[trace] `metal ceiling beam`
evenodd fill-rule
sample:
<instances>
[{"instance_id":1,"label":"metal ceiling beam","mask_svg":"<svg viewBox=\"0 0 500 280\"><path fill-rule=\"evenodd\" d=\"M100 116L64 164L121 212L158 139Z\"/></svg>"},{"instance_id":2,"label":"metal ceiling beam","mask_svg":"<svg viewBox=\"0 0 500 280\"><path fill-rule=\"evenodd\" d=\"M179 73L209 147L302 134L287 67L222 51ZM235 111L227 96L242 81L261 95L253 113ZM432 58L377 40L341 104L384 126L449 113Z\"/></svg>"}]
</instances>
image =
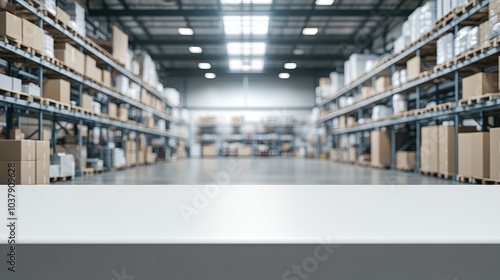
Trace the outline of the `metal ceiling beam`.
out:
<instances>
[{"instance_id":1,"label":"metal ceiling beam","mask_svg":"<svg viewBox=\"0 0 500 280\"><path fill-rule=\"evenodd\" d=\"M300 68L293 70L288 70L281 68L267 68L262 71L258 72L239 72L231 71L227 68L213 68L209 70L204 70L189 68L166 68L164 72L160 73L161 78L182 76L183 77L189 76L191 77L195 76L203 77L206 72L214 73L219 76L224 75L277 75L280 73L286 72L290 73L292 77L295 76L308 76L327 75L331 72L333 68L331 67L305 68Z\"/></svg>"},{"instance_id":2,"label":"metal ceiling beam","mask_svg":"<svg viewBox=\"0 0 500 280\"><path fill-rule=\"evenodd\" d=\"M285 38L261 36L257 36L241 37L242 36L232 37L229 36L225 37L216 36L208 37L199 37L197 36L189 38L185 38L178 36L172 36L168 37L162 37L153 39L141 38L130 41L132 45L207 45L218 45L225 44L228 42L236 42L247 41L258 42L260 41L265 42L269 45L325 45L358 44L352 36L330 36L320 37L314 36L311 38L301 38L299 37Z\"/></svg>"},{"instance_id":3,"label":"metal ceiling beam","mask_svg":"<svg viewBox=\"0 0 500 280\"><path fill-rule=\"evenodd\" d=\"M268 61L289 61L287 60L294 61L346 61L346 56L339 54L332 54L310 55L287 55L267 54L264 58ZM168 54L164 55L150 55L156 61L213 61L222 60L226 61L231 57L224 54L213 54L215 55L207 54L200 54L202 55L192 54L183 55L175 54Z\"/></svg>"},{"instance_id":4,"label":"metal ceiling beam","mask_svg":"<svg viewBox=\"0 0 500 280\"><path fill-rule=\"evenodd\" d=\"M294 9L255 10L239 10L233 9L229 10L175 9L98 9L92 9L87 12L92 17L146 17L218 17L228 15L269 15L275 17L286 17L323 16L328 17L332 16L339 17L366 17L390 14L395 17L407 17L414 11L409 9L404 9L396 11L388 9L316 9L312 10Z\"/></svg>"}]
</instances>

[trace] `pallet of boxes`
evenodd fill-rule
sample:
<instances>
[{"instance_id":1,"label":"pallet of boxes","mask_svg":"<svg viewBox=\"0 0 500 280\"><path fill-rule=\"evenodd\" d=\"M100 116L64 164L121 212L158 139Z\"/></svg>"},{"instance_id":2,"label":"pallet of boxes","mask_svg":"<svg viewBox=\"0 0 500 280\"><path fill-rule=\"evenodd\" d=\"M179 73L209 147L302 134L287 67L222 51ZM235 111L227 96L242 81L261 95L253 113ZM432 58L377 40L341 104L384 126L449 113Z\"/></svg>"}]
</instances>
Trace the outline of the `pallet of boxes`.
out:
<instances>
[{"instance_id":1,"label":"pallet of boxes","mask_svg":"<svg viewBox=\"0 0 500 280\"><path fill-rule=\"evenodd\" d=\"M50 143L46 141L20 140L0 140L0 149L3 151L0 154L0 168L4 171L0 173L0 184L5 185L11 184L20 185L46 185L50 184Z\"/></svg>"}]
</instances>

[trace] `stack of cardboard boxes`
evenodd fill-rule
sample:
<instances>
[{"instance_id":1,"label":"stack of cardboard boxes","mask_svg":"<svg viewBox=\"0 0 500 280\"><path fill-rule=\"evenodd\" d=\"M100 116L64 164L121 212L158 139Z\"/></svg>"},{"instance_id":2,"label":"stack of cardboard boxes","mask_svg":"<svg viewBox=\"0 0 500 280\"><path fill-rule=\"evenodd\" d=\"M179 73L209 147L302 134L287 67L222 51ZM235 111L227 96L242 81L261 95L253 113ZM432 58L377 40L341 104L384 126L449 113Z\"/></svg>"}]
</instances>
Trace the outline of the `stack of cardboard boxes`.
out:
<instances>
[{"instance_id":1,"label":"stack of cardboard boxes","mask_svg":"<svg viewBox=\"0 0 500 280\"><path fill-rule=\"evenodd\" d=\"M146 151L146 163L150 164L154 164L155 163L157 158L157 154L153 152L153 150L152 146L147 146Z\"/></svg>"},{"instance_id":2,"label":"stack of cardboard boxes","mask_svg":"<svg viewBox=\"0 0 500 280\"><path fill-rule=\"evenodd\" d=\"M199 120L199 125L204 126L215 125L217 124L217 120L215 116L208 116L206 117L200 117Z\"/></svg>"},{"instance_id":3,"label":"stack of cardboard boxes","mask_svg":"<svg viewBox=\"0 0 500 280\"><path fill-rule=\"evenodd\" d=\"M78 74L85 76L85 55L74 47L68 43L55 43L54 48L55 57L61 61L69 68Z\"/></svg>"},{"instance_id":4,"label":"stack of cardboard boxes","mask_svg":"<svg viewBox=\"0 0 500 280\"><path fill-rule=\"evenodd\" d=\"M371 131L371 165L379 167L387 167L391 165L391 137L389 131Z\"/></svg>"},{"instance_id":5,"label":"stack of cardboard boxes","mask_svg":"<svg viewBox=\"0 0 500 280\"><path fill-rule=\"evenodd\" d=\"M218 155L218 150L216 145L214 144L211 144L203 146L202 151L202 156L205 157L217 157Z\"/></svg>"},{"instance_id":6,"label":"stack of cardboard boxes","mask_svg":"<svg viewBox=\"0 0 500 280\"><path fill-rule=\"evenodd\" d=\"M183 159L187 157L186 144L186 142L182 140L180 141L179 141L177 149L177 155L179 159Z\"/></svg>"},{"instance_id":7,"label":"stack of cardboard boxes","mask_svg":"<svg viewBox=\"0 0 500 280\"><path fill-rule=\"evenodd\" d=\"M101 69L97 67L97 63L96 60L89 56L85 56L85 75L86 77L99 83L102 83L103 73Z\"/></svg>"},{"instance_id":8,"label":"stack of cardboard boxes","mask_svg":"<svg viewBox=\"0 0 500 280\"><path fill-rule=\"evenodd\" d=\"M16 185L45 185L50 183L49 171L50 161L50 143L46 141L18 140L0 140L0 145L2 152L0 155L0 168L5 171L0 173L0 184L5 185L11 183L13 179Z\"/></svg>"},{"instance_id":9,"label":"stack of cardboard boxes","mask_svg":"<svg viewBox=\"0 0 500 280\"><path fill-rule=\"evenodd\" d=\"M236 154L237 152L237 157L252 157L253 155L253 147L250 145L240 145L237 149Z\"/></svg>"},{"instance_id":10,"label":"stack of cardboard boxes","mask_svg":"<svg viewBox=\"0 0 500 280\"><path fill-rule=\"evenodd\" d=\"M137 144L135 140L127 140L126 142L125 153L127 165L129 167L133 166L137 164Z\"/></svg>"},{"instance_id":11,"label":"stack of cardboard boxes","mask_svg":"<svg viewBox=\"0 0 500 280\"><path fill-rule=\"evenodd\" d=\"M140 134L139 137L139 151L137 160L138 164L144 164L146 163L147 151L147 144L146 137L144 134Z\"/></svg>"},{"instance_id":12,"label":"stack of cardboard boxes","mask_svg":"<svg viewBox=\"0 0 500 280\"><path fill-rule=\"evenodd\" d=\"M29 21L18 17L14 15L10 4L6 3L7 4L1 4L7 9L11 11L0 11L0 38L11 41L23 44L25 46L30 48L36 52L42 54L44 53L44 49L45 35L44 30Z\"/></svg>"},{"instance_id":13,"label":"stack of cardboard boxes","mask_svg":"<svg viewBox=\"0 0 500 280\"><path fill-rule=\"evenodd\" d=\"M49 98L60 102L66 104L70 104L70 83L64 80L60 79L55 79L51 80L45 80L43 84L43 97L45 98Z\"/></svg>"}]
</instances>

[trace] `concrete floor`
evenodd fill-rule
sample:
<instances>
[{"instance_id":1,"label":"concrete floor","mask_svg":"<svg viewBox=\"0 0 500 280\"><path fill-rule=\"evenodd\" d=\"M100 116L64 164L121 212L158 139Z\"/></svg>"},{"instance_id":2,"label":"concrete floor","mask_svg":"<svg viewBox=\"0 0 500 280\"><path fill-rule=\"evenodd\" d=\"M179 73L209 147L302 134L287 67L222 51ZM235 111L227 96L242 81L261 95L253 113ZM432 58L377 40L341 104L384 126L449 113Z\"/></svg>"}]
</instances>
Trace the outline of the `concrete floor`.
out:
<instances>
[{"instance_id":1,"label":"concrete floor","mask_svg":"<svg viewBox=\"0 0 500 280\"><path fill-rule=\"evenodd\" d=\"M212 159L191 159L170 163L163 163L150 166L133 168L122 171L101 174L89 177L78 178L71 183L81 185L89 184L112 185L197 185L208 184L231 185L367 185L393 185L397 184L412 185L425 185L453 184L453 181L418 175L414 173L377 169L352 165L336 163L326 160L282 158L253 158L249 159L237 158L216 158Z\"/></svg>"}]
</instances>

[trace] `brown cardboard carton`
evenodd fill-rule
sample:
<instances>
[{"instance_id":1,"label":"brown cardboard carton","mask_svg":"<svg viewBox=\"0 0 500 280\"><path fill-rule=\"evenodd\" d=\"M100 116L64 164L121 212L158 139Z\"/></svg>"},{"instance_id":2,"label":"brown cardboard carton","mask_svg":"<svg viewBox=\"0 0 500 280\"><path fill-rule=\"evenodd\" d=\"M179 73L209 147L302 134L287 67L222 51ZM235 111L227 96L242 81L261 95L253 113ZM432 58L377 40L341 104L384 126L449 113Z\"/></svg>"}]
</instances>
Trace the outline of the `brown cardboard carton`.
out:
<instances>
[{"instance_id":1,"label":"brown cardboard carton","mask_svg":"<svg viewBox=\"0 0 500 280\"><path fill-rule=\"evenodd\" d=\"M0 150L2 151L0 154L0 161L36 161L36 145L35 141L29 140L0 140Z\"/></svg>"},{"instance_id":2,"label":"brown cardboard carton","mask_svg":"<svg viewBox=\"0 0 500 280\"><path fill-rule=\"evenodd\" d=\"M35 160L38 161L50 161L50 142L48 141L34 141L35 143L36 155Z\"/></svg>"},{"instance_id":3,"label":"brown cardboard carton","mask_svg":"<svg viewBox=\"0 0 500 280\"><path fill-rule=\"evenodd\" d=\"M85 56L85 76L93 79L95 74L96 66L96 60L89 56Z\"/></svg>"},{"instance_id":4,"label":"brown cardboard carton","mask_svg":"<svg viewBox=\"0 0 500 280\"><path fill-rule=\"evenodd\" d=\"M101 83L102 83L102 77L103 73L102 75L103 70L100 70L102 69L96 67L94 70L94 73L93 78L96 82Z\"/></svg>"},{"instance_id":5,"label":"brown cardboard carton","mask_svg":"<svg viewBox=\"0 0 500 280\"><path fill-rule=\"evenodd\" d=\"M202 156L205 157L214 157L218 156L218 152L216 146L214 145L206 145L208 146L203 146L202 151Z\"/></svg>"},{"instance_id":6,"label":"brown cardboard carton","mask_svg":"<svg viewBox=\"0 0 500 280\"><path fill-rule=\"evenodd\" d=\"M109 103L108 108L108 115L112 117L117 117L117 105L113 103Z\"/></svg>"},{"instance_id":7,"label":"brown cardboard carton","mask_svg":"<svg viewBox=\"0 0 500 280\"><path fill-rule=\"evenodd\" d=\"M102 82L105 86L109 87L113 87L112 86L111 72L110 72L106 70L102 70Z\"/></svg>"},{"instance_id":8,"label":"brown cardboard carton","mask_svg":"<svg viewBox=\"0 0 500 280\"><path fill-rule=\"evenodd\" d=\"M85 74L85 55L69 44L67 43L60 44L56 43L54 53L55 53L55 57L65 63L66 66L73 70L77 73L83 75Z\"/></svg>"},{"instance_id":9,"label":"brown cardboard carton","mask_svg":"<svg viewBox=\"0 0 500 280\"><path fill-rule=\"evenodd\" d=\"M113 58L120 62L122 65L126 64L128 56L128 36L121 30L117 27L113 25L112 32L112 54Z\"/></svg>"},{"instance_id":10,"label":"brown cardboard carton","mask_svg":"<svg viewBox=\"0 0 500 280\"><path fill-rule=\"evenodd\" d=\"M490 178L493 180L500 180L500 128L494 128L490 129Z\"/></svg>"},{"instance_id":11,"label":"brown cardboard carton","mask_svg":"<svg viewBox=\"0 0 500 280\"><path fill-rule=\"evenodd\" d=\"M36 170L36 161L12 161L0 161L0 169L4 172L0 172L0 185L6 185L10 183L9 179L13 178L15 182L15 185L34 185L36 182Z\"/></svg>"},{"instance_id":12,"label":"brown cardboard carton","mask_svg":"<svg viewBox=\"0 0 500 280\"><path fill-rule=\"evenodd\" d=\"M23 136L22 138L22 131L19 129L11 129L10 132L10 139L13 140L22 140Z\"/></svg>"},{"instance_id":13,"label":"brown cardboard carton","mask_svg":"<svg viewBox=\"0 0 500 280\"><path fill-rule=\"evenodd\" d=\"M390 133L387 131L381 132L383 131L371 131L371 160L372 164L382 166L387 166L391 165L391 140Z\"/></svg>"},{"instance_id":14,"label":"brown cardboard carton","mask_svg":"<svg viewBox=\"0 0 500 280\"><path fill-rule=\"evenodd\" d=\"M242 146L238 147L237 152L237 156L240 157L251 157L253 155L253 151L252 146L248 145L244 145L246 146Z\"/></svg>"},{"instance_id":15,"label":"brown cardboard carton","mask_svg":"<svg viewBox=\"0 0 500 280\"><path fill-rule=\"evenodd\" d=\"M63 10L59 7L57 7L56 12L56 16L65 26L69 26L70 19L71 19L69 15Z\"/></svg>"},{"instance_id":16,"label":"brown cardboard carton","mask_svg":"<svg viewBox=\"0 0 500 280\"><path fill-rule=\"evenodd\" d=\"M120 121L124 121L124 122L128 121L128 110L126 108L120 107L118 111L118 117Z\"/></svg>"},{"instance_id":17,"label":"brown cardboard carton","mask_svg":"<svg viewBox=\"0 0 500 280\"><path fill-rule=\"evenodd\" d=\"M477 132L475 133L471 133L471 142L470 150L472 153L472 176L478 178L489 178L490 172L490 140L488 132Z\"/></svg>"},{"instance_id":18,"label":"brown cardboard carton","mask_svg":"<svg viewBox=\"0 0 500 280\"><path fill-rule=\"evenodd\" d=\"M45 80L43 84L43 97L53 99L59 101L63 103L68 104L70 103L70 83L64 80L60 79L57 79L53 80Z\"/></svg>"},{"instance_id":19,"label":"brown cardboard carton","mask_svg":"<svg viewBox=\"0 0 500 280\"><path fill-rule=\"evenodd\" d=\"M375 89L376 93L380 93L386 91L386 89L390 86L392 82L390 77L380 77L376 80L376 84Z\"/></svg>"},{"instance_id":20,"label":"brown cardboard carton","mask_svg":"<svg viewBox=\"0 0 500 280\"><path fill-rule=\"evenodd\" d=\"M457 140L455 136L455 126L439 126L438 131L439 149L439 167L438 172L442 174L455 174L456 170L456 153L455 148L457 144ZM476 132L476 127L459 127L459 133Z\"/></svg>"},{"instance_id":21,"label":"brown cardboard carton","mask_svg":"<svg viewBox=\"0 0 500 280\"><path fill-rule=\"evenodd\" d=\"M362 94L363 98L368 98L372 95L373 91L373 88L368 86L363 86L362 89Z\"/></svg>"},{"instance_id":22,"label":"brown cardboard carton","mask_svg":"<svg viewBox=\"0 0 500 280\"><path fill-rule=\"evenodd\" d=\"M8 0L0 0L0 11L6 11L12 14L16 13L15 12L15 6L7 1Z\"/></svg>"},{"instance_id":23,"label":"brown cardboard carton","mask_svg":"<svg viewBox=\"0 0 500 280\"><path fill-rule=\"evenodd\" d=\"M416 152L412 151L398 151L396 155L396 169L409 170L414 170L416 167Z\"/></svg>"},{"instance_id":24,"label":"brown cardboard carton","mask_svg":"<svg viewBox=\"0 0 500 280\"><path fill-rule=\"evenodd\" d=\"M23 19L22 22L22 41L24 45L30 47L39 53L44 53L44 45L45 35L44 30L27 20Z\"/></svg>"},{"instance_id":25,"label":"brown cardboard carton","mask_svg":"<svg viewBox=\"0 0 500 280\"><path fill-rule=\"evenodd\" d=\"M81 107L86 108L84 109L92 110L92 106L93 98L91 95L87 94L83 94L82 98L82 102Z\"/></svg>"},{"instance_id":26,"label":"brown cardboard carton","mask_svg":"<svg viewBox=\"0 0 500 280\"><path fill-rule=\"evenodd\" d=\"M50 159L48 160L37 160L36 163L35 174L36 174L35 178L35 183L38 185L46 185L50 184Z\"/></svg>"},{"instance_id":27,"label":"brown cardboard carton","mask_svg":"<svg viewBox=\"0 0 500 280\"><path fill-rule=\"evenodd\" d=\"M481 24L480 25L480 46L482 47L486 47L490 45L490 32L489 21L486 21Z\"/></svg>"},{"instance_id":28,"label":"brown cardboard carton","mask_svg":"<svg viewBox=\"0 0 500 280\"><path fill-rule=\"evenodd\" d=\"M499 73L478 73L467 77L462 80L462 95L464 99L483 95L489 93L498 93L499 89Z\"/></svg>"},{"instance_id":29,"label":"brown cardboard carton","mask_svg":"<svg viewBox=\"0 0 500 280\"><path fill-rule=\"evenodd\" d=\"M357 125L357 123L356 118L352 117L348 117L346 122L346 126L348 127L352 127Z\"/></svg>"},{"instance_id":30,"label":"brown cardboard carton","mask_svg":"<svg viewBox=\"0 0 500 280\"><path fill-rule=\"evenodd\" d=\"M460 133L459 136L459 143L458 141L459 149L459 175L467 177L471 177L472 175L472 149L471 151L472 143L472 133Z\"/></svg>"},{"instance_id":31,"label":"brown cardboard carton","mask_svg":"<svg viewBox=\"0 0 500 280\"><path fill-rule=\"evenodd\" d=\"M23 39L22 34L22 20L13 14L6 11L1 11L0 14L0 37L6 37L17 42L21 43Z\"/></svg>"},{"instance_id":32,"label":"brown cardboard carton","mask_svg":"<svg viewBox=\"0 0 500 280\"><path fill-rule=\"evenodd\" d=\"M358 157L358 148L354 147L352 147L349 149L348 160L350 162L356 162Z\"/></svg>"},{"instance_id":33,"label":"brown cardboard carton","mask_svg":"<svg viewBox=\"0 0 500 280\"><path fill-rule=\"evenodd\" d=\"M438 136L439 130L438 126L427 126L421 128L421 146L420 163L421 163L420 170L428 172L438 172L439 168L439 140Z\"/></svg>"},{"instance_id":34,"label":"brown cardboard carton","mask_svg":"<svg viewBox=\"0 0 500 280\"><path fill-rule=\"evenodd\" d=\"M409 81L413 80L419 76L421 72L421 58L417 56L407 61L407 80Z\"/></svg>"},{"instance_id":35,"label":"brown cardboard carton","mask_svg":"<svg viewBox=\"0 0 500 280\"><path fill-rule=\"evenodd\" d=\"M319 81L319 86L329 86L331 85L331 81L330 78L327 78L323 77L325 78L320 78Z\"/></svg>"},{"instance_id":36,"label":"brown cardboard carton","mask_svg":"<svg viewBox=\"0 0 500 280\"><path fill-rule=\"evenodd\" d=\"M345 128L346 126L346 116L342 115L344 116L339 116L338 118L339 122L338 127L341 128Z\"/></svg>"}]
</instances>

